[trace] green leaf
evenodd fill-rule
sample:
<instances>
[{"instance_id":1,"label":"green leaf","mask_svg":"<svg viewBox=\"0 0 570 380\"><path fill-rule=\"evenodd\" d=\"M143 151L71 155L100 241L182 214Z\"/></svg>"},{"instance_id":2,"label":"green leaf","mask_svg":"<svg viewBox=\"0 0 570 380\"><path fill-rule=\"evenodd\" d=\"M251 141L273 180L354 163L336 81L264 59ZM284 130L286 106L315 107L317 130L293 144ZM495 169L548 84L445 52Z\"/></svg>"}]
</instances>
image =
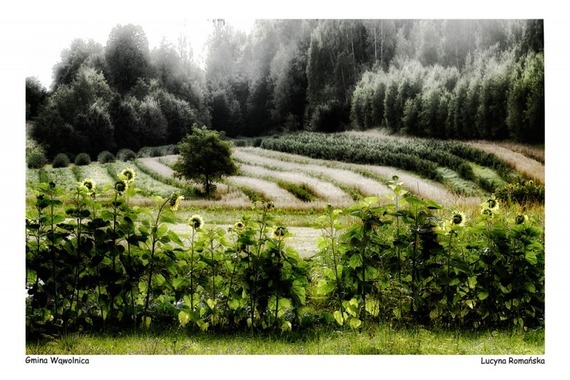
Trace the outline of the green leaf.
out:
<instances>
[{"instance_id":1,"label":"green leaf","mask_svg":"<svg viewBox=\"0 0 570 380\"><path fill-rule=\"evenodd\" d=\"M362 260L361 255L356 254L351 257L348 264L352 269L355 269L361 266L362 264Z\"/></svg>"},{"instance_id":2,"label":"green leaf","mask_svg":"<svg viewBox=\"0 0 570 380\"><path fill-rule=\"evenodd\" d=\"M470 276L472 277L468 277L468 285L469 289L474 289L477 283L477 279L476 276Z\"/></svg>"},{"instance_id":3,"label":"green leaf","mask_svg":"<svg viewBox=\"0 0 570 380\"><path fill-rule=\"evenodd\" d=\"M184 311L180 311L178 315L179 322L182 327L184 327L190 320L190 314Z\"/></svg>"},{"instance_id":4,"label":"green leaf","mask_svg":"<svg viewBox=\"0 0 570 380\"><path fill-rule=\"evenodd\" d=\"M214 309L216 305L216 300L208 299L206 301L207 305L211 308L209 309Z\"/></svg>"},{"instance_id":5,"label":"green leaf","mask_svg":"<svg viewBox=\"0 0 570 380\"><path fill-rule=\"evenodd\" d=\"M340 311L336 310L335 312L334 310L333 316L337 323L342 326L344 324L344 320L342 315Z\"/></svg>"},{"instance_id":6,"label":"green leaf","mask_svg":"<svg viewBox=\"0 0 570 380\"><path fill-rule=\"evenodd\" d=\"M365 308L367 312L373 316L378 316L380 308L380 304L378 300L374 299L367 299L366 302Z\"/></svg>"},{"instance_id":7,"label":"green leaf","mask_svg":"<svg viewBox=\"0 0 570 380\"><path fill-rule=\"evenodd\" d=\"M528 263L532 265L536 265L538 262L538 260L535 252L531 251L525 253L525 259Z\"/></svg>"},{"instance_id":8,"label":"green leaf","mask_svg":"<svg viewBox=\"0 0 570 380\"><path fill-rule=\"evenodd\" d=\"M475 305L475 301L473 300L466 300L465 303L470 309L474 309Z\"/></svg>"},{"instance_id":9,"label":"green leaf","mask_svg":"<svg viewBox=\"0 0 570 380\"><path fill-rule=\"evenodd\" d=\"M281 327L281 331L284 332L288 331L292 331L292 325L290 321L284 321Z\"/></svg>"},{"instance_id":10,"label":"green leaf","mask_svg":"<svg viewBox=\"0 0 570 380\"><path fill-rule=\"evenodd\" d=\"M526 290L531 293L535 293L536 292L536 288L534 284L530 283L526 283L525 286Z\"/></svg>"},{"instance_id":11,"label":"green leaf","mask_svg":"<svg viewBox=\"0 0 570 380\"><path fill-rule=\"evenodd\" d=\"M209 327L209 323L202 320L199 320L196 322L201 331L205 332L206 331L207 331Z\"/></svg>"},{"instance_id":12,"label":"green leaf","mask_svg":"<svg viewBox=\"0 0 570 380\"><path fill-rule=\"evenodd\" d=\"M179 237L174 231L170 230L169 230L167 234L167 235L170 239L170 240L179 245L183 245L183 243L181 239Z\"/></svg>"},{"instance_id":13,"label":"green leaf","mask_svg":"<svg viewBox=\"0 0 570 380\"><path fill-rule=\"evenodd\" d=\"M362 323L361 320L355 317L350 317L348 321L349 326L354 329L356 329L360 327Z\"/></svg>"},{"instance_id":14,"label":"green leaf","mask_svg":"<svg viewBox=\"0 0 570 380\"><path fill-rule=\"evenodd\" d=\"M318 282L317 289L317 294L321 295L325 295L330 293L331 292L335 289L335 286L333 282L330 282L326 280L321 280Z\"/></svg>"},{"instance_id":15,"label":"green leaf","mask_svg":"<svg viewBox=\"0 0 570 380\"><path fill-rule=\"evenodd\" d=\"M232 310L237 310L239 308L240 304L240 302L236 299L231 299L228 303L229 308Z\"/></svg>"},{"instance_id":16,"label":"green leaf","mask_svg":"<svg viewBox=\"0 0 570 380\"><path fill-rule=\"evenodd\" d=\"M301 283L300 281L294 279L291 290L292 294L295 299L299 304L304 305L306 301L306 295L305 288Z\"/></svg>"},{"instance_id":17,"label":"green leaf","mask_svg":"<svg viewBox=\"0 0 570 380\"><path fill-rule=\"evenodd\" d=\"M479 292L477 295L478 299L481 300L481 301L486 299L489 295L489 293L487 292Z\"/></svg>"}]
</instances>

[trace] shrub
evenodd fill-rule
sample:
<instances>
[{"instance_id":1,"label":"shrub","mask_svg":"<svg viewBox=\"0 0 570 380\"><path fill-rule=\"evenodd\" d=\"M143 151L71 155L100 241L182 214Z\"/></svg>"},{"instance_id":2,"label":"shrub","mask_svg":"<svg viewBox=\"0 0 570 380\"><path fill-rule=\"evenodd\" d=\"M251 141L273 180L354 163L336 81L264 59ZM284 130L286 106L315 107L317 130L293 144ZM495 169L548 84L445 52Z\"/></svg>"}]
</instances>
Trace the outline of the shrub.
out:
<instances>
[{"instance_id":1,"label":"shrub","mask_svg":"<svg viewBox=\"0 0 570 380\"><path fill-rule=\"evenodd\" d=\"M43 167L47 162L47 160L44 153L40 152L31 152L27 157L27 164L28 168L33 169L39 169Z\"/></svg>"},{"instance_id":2,"label":"shrub","mask_svg":"<svg viewBox=\"0 0 570 380\"><path fill-rule=\"evenodd\" d=\"M76 157L74 163L78 166L83 166L88 165L91 163L91 159L89 155L86 153L79 153Z\"/></svg>"},{"instance_id":3,"label":"shrub","mask_svg":"<svg viewBox=\"0 0 570 380\"><path fill-rule=\"evenodd\" d=\"M99 154L97 159L99 163L103 164L108 163L115 162L115 157L111 152L107 151L103 151L100 153Z\"/></svg>"},{"instance_id":4,"label":"shrub","mask_svg":"<svg viewBox=\"0 0 570 380\"><path fill-rule=\"evenodd\" d=\"M125 148L120 150L119 150L116 156L117 159L125 162L130 161L132 161L136 159L136 153L130 149Z\"/></svg>"},{"instance_id":5,"label":"shrub","mask_svg":"<svg viewBox=\"0 0 570 380\"><path fill-rule=\"evenodd\" d=\"M516 183L508 184L496 192L496 195L499 200L510 202L516 202L520 204L537 202L535 203L544 203L545 199L545 190L544 185L535 182L531 180L527 181L523 181Z\"/></svg>"},{"instance_id":6,"label":"shrub","mask_svg":"<svg viewBox=\"0 0 570 380\"><path fill-rule=\"evenodd\" d=\"M52 162L52 167L55 168L63 168L69 166L70 162L70 161L68 157L65 153L58 153L54 158Z\"/></svg>"}]
</instances>

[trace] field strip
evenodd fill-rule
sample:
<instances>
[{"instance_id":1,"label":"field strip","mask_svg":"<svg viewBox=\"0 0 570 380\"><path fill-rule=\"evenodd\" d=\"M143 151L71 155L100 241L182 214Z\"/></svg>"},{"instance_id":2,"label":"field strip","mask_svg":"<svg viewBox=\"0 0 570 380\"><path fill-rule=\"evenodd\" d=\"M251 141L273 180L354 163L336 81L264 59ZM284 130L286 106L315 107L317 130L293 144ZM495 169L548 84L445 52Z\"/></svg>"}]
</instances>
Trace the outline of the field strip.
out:
<instances>
[{"instance_id":1,"label":"field strip","mask_svg":"<svg viewBox=\"0 0 570 380\"><path fill-rule=\"evenodd\" d=\"M338 187L329 182L323 181L304 173L298 172L282 171L272 170L265 167L246 164L240 164L240 169L245 175L253 177L268 177L297 184L306 184L313 190L315 194L325 201L333 203L337 205L351 204L353 201L349 194L346 193Z\"/></svg>"},{"instance_id":2,"label":"field strip","mask_svg":"<svg viewBox=\"0 0 570 380\"><path fill-rule=\"evenodd\" d=\"M383 178L387 181L392 179L394 175L398 175L399 181L403 182L403 187L409 191L422 197L435 201L444 205L453 205L458 203L470 203L477 202L479 198L467 198L458 196L447 189L444 185L431 180L425 179L411 173L391 167L368 165L352 164L314 159L308 157L261 149L259 148L248 148L233 152L237 158L245 160L252 163L257 163L272 167L280 168L284 170L291 170L291 164L307 164L312 163L319 164L323 166L335 167L355 171L366 171ZM334 180L339 180L335 176Z\"/></svg>"},{"instance_id":3,"label":"field strip","mask_svg":"<svg viewBox=\"0 0 570 380\"><path fill-rule=\"evenodd\" d=\"M290 193L273 182L257 178L244 176L232 176L227 179L228 182L238 187L246 187L264 195L264 197L273 201L276 207L293 206L303 203Z\"/></svg>"},{"instance_id":4,"label":"field strip","mask_svg":"<svg viewBox=\"0 0 570 380\"><path fill-rule=\"evenodd\" d=\"M350 170L332 167L323 164L323 160L304 160L308 163L301 163L290 160L286 161L279 160L279 158L268 157L260 153L269 152L268 150L257 149L248 151L242 149L234 151L234 155L239 159L257 164L257 163L271 167L275 167L290 171L298 171L306 173L319 175L327 177L337 182L356 188L363 194L369 196L377 195L381 196L390 194L391 190L384 184L354 172ZM303 157L301 156L291 155L295 157Z\"/></svg>"},{"instance_id":5,"label":"field strip","mask_svg":"<svg viewBox=\"0 0 570 380\"><path fill-rule=\"evenodd\" d=\"M106 169L106 168L96 163L92 163L84 166L78 166L80 172L84 178L89 178L93 180L98 188L101 188L106 185L113 185L115 181L109 174Z\"/></svg>"},{"instance_id":6,"label":"field strip","mask_svg":"<svg viewBox=\"0 0 570 380\"><path fill-rule=\"evenodd\" d=\"M159 174L164 177L174 178L174 170L168 166L160 162L159 161L159 157L149 157L145 158L140 158L137 160L149 169Z\"/></svg>"},{"instance_id":7,"label":"field strip","mask_svg":"<svg viewBox=\"0 0 570 380\"><path fill-rule=\"evenodd\" d=\"M473 142L469 142L468 144L476 148L495 155L500 159L515 168L518 172L522 173L530 178L543 184L545 183L545 168L543 164L518 152L496 144Z\"/></svg>"}]
</instances>

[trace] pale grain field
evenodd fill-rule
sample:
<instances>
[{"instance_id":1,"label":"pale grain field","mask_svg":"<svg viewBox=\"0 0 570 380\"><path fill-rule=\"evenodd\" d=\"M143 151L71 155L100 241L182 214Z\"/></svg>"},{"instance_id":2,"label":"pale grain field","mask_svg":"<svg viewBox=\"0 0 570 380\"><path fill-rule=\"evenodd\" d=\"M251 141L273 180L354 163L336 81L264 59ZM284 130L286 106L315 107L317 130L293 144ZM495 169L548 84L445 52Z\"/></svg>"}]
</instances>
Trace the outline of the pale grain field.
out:
<instances>
[{"instance_id":1,"label":"pale grain field","mask_svg":"<svg viewBox=\"0 0 570 380\"><path fill-rule=\"evenodd\" d=\"M287 154L265 150L258 148L247 148L233 151L237 158L247 162L271 168L278 168L284 170L296 172L301 172L358 189L363 195L370 196L376 195L381 196L390 194L391 190L384 184L347 169L338 168L325 165L325 161L312 159L300 156Z\"/></svg>"},{"instance_id":2,"label":"pale grain field","mask_svg":"<svg viewBox=\"0 0 570 380\"><path fill-rule=\"evenodd\" d=\"M318 197L327 202L337 205L347 205L353 202L352 198L344 191L330 182L324 181L301 172L272 170L262 166L244 164L240 164L240 171L249 177L268 178L285 181L299 185L305 184L305 185L309 186Z\"/></svg>"},{"instance_id":3,"label":"pale grain field","mask_svg":"<svg viewBox=\"0 0 570 380\"><path fill-rule=\"evenodd\" d=\"M543 184L545 183L545 168L543 164L518 152L503 146L491 143L471 142L468 144L486 152L495 154L500 159L504 161L529 178L534 180Z\"/></svg>"},{"instance_id":4,"label":"pale grain field","mask_svg":"<svg viewBox=\"0 0 570 380\"><path fill-rule=\"evenodd\" d=\"M374 182L377 190L379 182L370 179L358 174L356 179L354 171L360 170L371 172L387 181L391 180L394 175L398 176L398 180L406 190L423 198L430 199L443 205L451 205L459 203L471 204L480 200L478 198L468 197L461 197L448 190L444 185L434 181L422 178L415 174L391 167L381 166L351 164L313 159L302 156L254 148L246 148L234 151L236 157L251 164L263 165L264 167L282 170L292 170L296 173L304 169L316 167L320 169L331 166L329 169L337 168L337 170L329 173L335 173L332 178L340 182L343 178L341 173L348 172L354 174L344 177L345 183L350 184L361 184L361 178ZM381 185L380 191L374 195L384 195L392 193L385 185Z\"/></svg>"}]
</instances>

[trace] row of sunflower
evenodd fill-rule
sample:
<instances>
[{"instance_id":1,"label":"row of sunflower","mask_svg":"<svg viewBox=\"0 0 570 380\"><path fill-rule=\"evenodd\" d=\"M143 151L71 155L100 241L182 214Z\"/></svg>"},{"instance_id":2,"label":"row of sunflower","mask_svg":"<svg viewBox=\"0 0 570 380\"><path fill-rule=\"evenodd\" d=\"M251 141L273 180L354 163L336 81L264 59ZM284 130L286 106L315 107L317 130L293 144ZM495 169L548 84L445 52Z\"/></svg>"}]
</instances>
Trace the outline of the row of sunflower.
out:
<instances>
[{"instance_id":1,"label":"row of sunflower","mask_svg":"<svg viewBox=\"0 0 570 380\"><path fill-rule=\"evenodd\" d=\"M481 205L481 214L468 221L463 211L447 214L440 205L415 198L406 192L395 177L391 187L394 193L390 202L374 196L341 211L328 206L317 221L324 232L318 246L319 254L309 260L301 259L287 243L288 230L276 223L270 202L258 203L229 229L206 225L200 215L193 215L187 222L188 234L179 235L170 229L183 197L176 193L167 198L155 197L156 207L146 208L130 205L135 192L136 172L130 168L117 173L116 184L99 190L92 179L84 179L70 195L51 183L38 184L34 206L26 219L26 246L27 324L29 336L48 333L86 329L135 328L172 324L204 330L218 329L268 329L284 331L317 323L336 323L357 328L370 321L412 323L461 327L530 326L542 324L544 315L544 254L542 229L525 215L508 217L500 212L498 199L490 198Z\"/></svg>"},{"instance_id":2,"label":"row of sunflower","mask_svg":"<svg viewBox=\"0 0 570 380\"><path fill-rule=\"evenodd\" d=\"M383 322L400 322L445 327L476 328L524 327L539 326L544 323L544 232L538 220L532 220L525 214L511 215L500 210L500 202L493 196L479 204L479 213L468 220L465 212L457 211L449 213L436 203L415 198L405 190L395 176L390 186L394 192L389 203L378 197L371 197L344 210L335 210L329 207L319 221L325 233L320 243L321 252L316 289L316 293L331 310L328 320L357 327L368 320ZM341 226L340 219L346 213L354 218L348 226Z\"/></svg>"}]
</instances>

